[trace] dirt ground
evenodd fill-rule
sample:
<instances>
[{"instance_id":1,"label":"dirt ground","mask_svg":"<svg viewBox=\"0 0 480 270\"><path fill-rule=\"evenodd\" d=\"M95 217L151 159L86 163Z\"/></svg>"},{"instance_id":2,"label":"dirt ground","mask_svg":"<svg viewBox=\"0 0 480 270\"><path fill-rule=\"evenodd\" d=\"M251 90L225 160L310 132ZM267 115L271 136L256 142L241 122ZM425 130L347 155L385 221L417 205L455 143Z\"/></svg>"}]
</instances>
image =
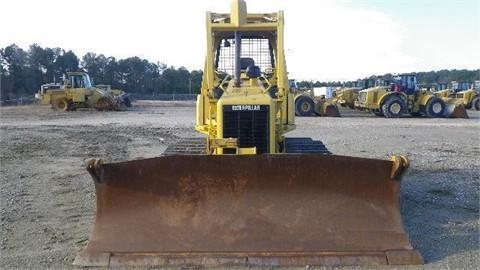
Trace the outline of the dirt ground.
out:
<instances>
[{"instance_id":1,"label":"dirt ground","mask_svg":"<svg viewBox=\"0 0 480 270\"><path fill-rule=\"evenodd\" d=\"M90 157L97 157L112 161L120 161L158 156L165 150L166 146L177 141L182 137L201 136L193 130L195 109L193 103L139 102L131 110L120 112L99 112L87 110L62 113L53 112L47 107L36 106L0 107L0 195L1 199L0 240L0 269L70 269L76 252L86 245L94 220L95 211L93 182L83 166L83 160ZM334 154L387 159L393 154L408 154L411 160L411 167L405 177L402 187L402 216L413 245L424 257L426 265L417 267L396 267L395 269L476 269L480 266L479 240L480 112L469 111L470 119L438 119L416 118L388 119L373 117L365 113L342 111L344 118L329 118L311 117L297 118L297 130L288 135L321 139Z\"/></svg>"}]
</instances>

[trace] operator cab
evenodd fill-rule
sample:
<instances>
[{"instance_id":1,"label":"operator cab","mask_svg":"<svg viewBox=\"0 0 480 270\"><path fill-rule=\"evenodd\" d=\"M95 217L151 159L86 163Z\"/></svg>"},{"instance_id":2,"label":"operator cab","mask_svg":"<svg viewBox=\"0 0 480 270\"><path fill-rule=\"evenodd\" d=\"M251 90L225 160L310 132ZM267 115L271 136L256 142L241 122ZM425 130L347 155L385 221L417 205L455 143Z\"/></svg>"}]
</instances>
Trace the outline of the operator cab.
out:
<instances>
[{"instance_id":1,"label":"operator cab","mask_svg":"<svg viewBox=\"0 0 480 270\"><path fill-rule=\"evenodd\" d=\"M411 95L415 93L417 89L417 84L416 75L414 74L402 74L394 79L394 82L392 86L392 90L399 92L397 91L403 92L408 95Z\"/></svg>"},{"instance_id":2,"label":"operator cab","mask_svg":"<svg viewBox=\"0 0 480 270\"><path fill-rule=\"evenodd\" d=\"M229 32L225 33L217 33L222 36L223 42L218 42L215 53L215 68L218 72L225 73L239 81L241 77L246 79L253 78L258 78L264 76L268 78L272 75L273 69L275 66L275 58L274 45L276 36L269 32L249 33ZM234 64L238 61L238 65Z\"/></svg>"},{"instance_id":3,"label":"operator cab","mask_svg":"<svg viewBox=\"0 0 480 270\"><path fill-rule=\"evenodd\" d=\"M452 81L451 84L451 88L454 92L458 92L470 89L470 83L466 82L462 82Z\"/></svg>"},{"instance_id":4,"label":"operator cab","mask_svg":"<svg viewBox=\"0 0 480 270\"><path fill-rule=\"evenodd\" d=\"M360 88L358 89L362 90L374 87L375 85L373 80L371 79L359 79L354 83L356 88Z\"/></svg>"},{"instance_id":5,"label":"operator cab","mask_svg":"<svg viewBox=\"0 0 480 270\"><path fill-rule=\"evenodd\" d=\"M90 78L88 74L84 73L69 73L68 76L67 84L67 88L92 88L93 86Z\"/></svg>"}]
</instances>

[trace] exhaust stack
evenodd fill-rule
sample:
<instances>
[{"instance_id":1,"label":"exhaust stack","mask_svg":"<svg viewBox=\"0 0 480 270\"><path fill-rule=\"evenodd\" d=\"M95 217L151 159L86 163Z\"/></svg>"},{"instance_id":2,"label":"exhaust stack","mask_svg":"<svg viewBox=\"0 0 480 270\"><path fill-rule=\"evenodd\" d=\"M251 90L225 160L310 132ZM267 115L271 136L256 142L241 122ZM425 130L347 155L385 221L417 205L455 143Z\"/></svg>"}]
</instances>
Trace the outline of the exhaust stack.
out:
<instances>
[{"instance_id":1,"label":"exhaust stack","mask_svg":"<svg viewBox=\"0 0 480 270\"><path fill-rule=\"evenodd\" d=\"M235 87L240 87L241 83L241 77L240 79L241 71L241 35L239 31L235 31L235 75L234 73L235 79Z\"/></svg>"}]
</instances>

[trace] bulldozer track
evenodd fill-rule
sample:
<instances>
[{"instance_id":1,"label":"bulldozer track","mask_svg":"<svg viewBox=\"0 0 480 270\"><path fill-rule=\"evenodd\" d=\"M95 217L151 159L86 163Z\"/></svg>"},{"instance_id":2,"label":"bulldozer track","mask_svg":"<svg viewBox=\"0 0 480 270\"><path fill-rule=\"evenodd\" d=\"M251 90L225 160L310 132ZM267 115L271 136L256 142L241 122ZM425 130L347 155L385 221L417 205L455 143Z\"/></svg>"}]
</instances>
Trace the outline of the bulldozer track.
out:
<instances>
[{"instance_id":1,"label":"bulldozer track","mask_svg":"<svg viewBox=\"0 0 480 270\"><path fill-rule=\"evenodd\" d=\"M321 140L313 140L310 138L300 137L296 137L298 138L285 138L285 145L286 153L306 153L327 154L331 154L331 153L326 147Z\"/></svg>"},{"instance_id":2,"label":"bulldozer track","mask_svg":"<svg viewBox=\"0 0 480 270\"><path fill-rule=\"evenodd\" d=\"M179 155L206 154L206 139L201 137L194 137L190 138L183 138L179 141L178 142L168 146L167 148L163 154L166 155Z\"/></svg>"},{"instance_id":3,"label":"bulldozer track","mask_svg":"<svg viewBox=\"0 0 480 270\"><path fill-rule=\"evenodd\" d=\"M320 140L312 140L311 138L297 137L295 138L285 138L285 153L303 153L310 154L308 153L323 154L332 154ZM206 154L206 138L193 137L191 138L184 138L172 145L168 146L163 155L197 155Z\"/></svg>"}]
</instances>

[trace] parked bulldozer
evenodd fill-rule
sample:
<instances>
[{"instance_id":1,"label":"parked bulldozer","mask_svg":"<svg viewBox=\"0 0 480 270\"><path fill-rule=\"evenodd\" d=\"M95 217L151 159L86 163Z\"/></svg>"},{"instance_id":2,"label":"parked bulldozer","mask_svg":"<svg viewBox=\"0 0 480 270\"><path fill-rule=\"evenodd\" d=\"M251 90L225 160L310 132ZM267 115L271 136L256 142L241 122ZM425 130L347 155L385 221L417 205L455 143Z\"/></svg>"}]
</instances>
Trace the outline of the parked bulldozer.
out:
<instances>
[{"instance_id":1,"label":"parked bulldozer","mask_svg":"<svg viewBox=\"0 0 480 270\"><path fill-rule=\"evenodd\" d=\"M59 111L70 111L75 110L78 108L94 108L98 110L119 110L125 107L131 107L130 96L121 90L112 90L109 85L102 85L102 88L93 86L93 84L89 76L86 72L68 72L63 84L48 84L42 85L40 91L36 94L36 98L40 100L40 104L45 105L51 105L52 109Z\"/></svg>"},{"instance_id":2,"label":"parked bulldozer","mask_svg":"<svg viewBox=\"0 0 480 270\"><path fill-rule=\"evenodd\" d=\"M458 102L454 101L446 101L436 96L434 93L427 90L419 90L417 87L415 74L401 74L390 85L384 86L378 86L360 91L356 107L362 110L366 110L371 112L378 116L383 116L387 118L397 118L407 114L414 116L441 117L469 118L464 106Z\"/></svg>"},{"instance_id":3,"label":"parked bulldozer","mask_svg":"<svg viewBox=\"0 0 480 270\"><path fill-rule=\"evenodd\" d=\"M94 228L86 248L77 255L74 264L86 266L146 265L177 266L282 266L420 264L423 259L412 247L402 224L399 201L401 177L408 165L408 159L398 155L389 160L382 160L333 155L327 150L321 141L298 137L284 137L286 133L295 129L294 95L288 83L284 49L284 12L248 14L245 1L233 0L230 14L207 12L207 51L201 91L197 98L195 129L206 138L190 138L170 146L161 157L106 164L99 159L87 159L87 169L95 182L97 209Z\"/></svg>"},{"instance_id":4,"label":"parked bulldozer","mask_svg":"<svg viewBox=\"0 0 480 270\"><path fill-rule=\"evenodd\" d=\"M476 81L472 84L458 83L452 80L451 84L451 88L446 89L435 92L435 94L442 99L447 102L456 102L464 105L466 109L480 110L480 81Z\"/></svg>"}]
</instances>

